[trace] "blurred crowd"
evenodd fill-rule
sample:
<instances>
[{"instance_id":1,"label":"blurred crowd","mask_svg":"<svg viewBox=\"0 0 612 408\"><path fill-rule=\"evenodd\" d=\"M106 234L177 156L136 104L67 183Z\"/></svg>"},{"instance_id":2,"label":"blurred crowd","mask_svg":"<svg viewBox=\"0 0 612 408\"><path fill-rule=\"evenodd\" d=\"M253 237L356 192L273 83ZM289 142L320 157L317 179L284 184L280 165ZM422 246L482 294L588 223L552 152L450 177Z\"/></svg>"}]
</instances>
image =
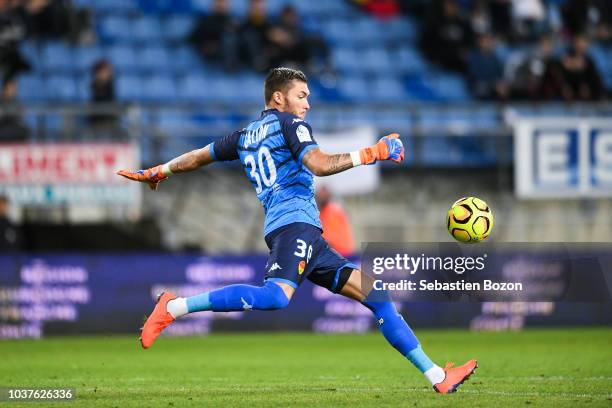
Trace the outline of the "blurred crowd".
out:
<instances>
[{"instance_id":1,"label":"blurred crowd","mask_svg":"<svg viewBox=\"0 0 612 408\"><path fill-rule=\"evenodd\" d=\"M592 101L600 100L606 97L601 75L589 54L590 45L593 41L606 46L612 45L612 0L473 0L469 1L449 0L437 0L422 3L420 8L414 8L409 11L421 15L423 23L420 44L422 51L430 60L443 68L465 74L475 96L481 99ZM507 55L499 51L504 48L514 50Z\"/></svg>"},{"instance_id":2,"label":"blurred crowd","mask_svg":"<svg viewBox=\"0 0 612 408\"><path fill-rule=\"evenodd\" d=\"M318 73L327 68L329 51L325 42L319 36L307 34L301 26L301 19L296 9L289 5L285 6L277 17L273 17L268 14L265 0L251 0L246 17L242 21L230 13L230 5L228 0L215 0L210 13L200 17L189 38L197 53L205 60L217 62L230 71L236 71L240 69L252 69L259 72L264 72L273 67L282 65L299 67L309 72Z\"/></svg>"}]
</instances>

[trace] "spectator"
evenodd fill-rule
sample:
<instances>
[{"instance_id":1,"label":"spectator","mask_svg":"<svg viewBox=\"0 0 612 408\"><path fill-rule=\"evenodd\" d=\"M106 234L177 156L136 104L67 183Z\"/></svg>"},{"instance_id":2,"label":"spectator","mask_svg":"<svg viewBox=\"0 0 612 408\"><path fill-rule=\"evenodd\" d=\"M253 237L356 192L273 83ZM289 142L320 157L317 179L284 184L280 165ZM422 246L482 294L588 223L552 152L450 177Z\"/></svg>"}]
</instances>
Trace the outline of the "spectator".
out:
<instances>
[{"instance_id":1,"label":"spectator","mask_svg":"<svg viewBox=\"0 0 612 408\"><path fill-rule=\"evenodd\" d=\"M541 100L554 98L555 96L560 94L560 85L561 81L557 62L553 55L553 43L551 37L545 35L539 38L537 49L532 52L519 54L509 59L505 69L505 78L510 87L510 92L513 99Z\"/></svg>"},{"instance_id":2,"label":"spectator","mask_svg":"<svg viewBox=\"0 0 612 408\"><path fill-rule=\"evenodd\" d=\"M197 53L206 61L213 61L221 64L225 69L232 70L237 69L238 60L237 56L238 46L238 24L229 11L228 0L215 0L211 12L207 15L200 18L190 36L190 41L195 48Z\"/></svg>"},{"instance_id":3,"label":"spectator","mask_svg":"<svg viewBox=\"0 0 612 408\"><path fill-rule=\"evenodd\" d=\"M565 28L574 36L583 33L587 33L589 29L591 34L600 41L609 42L612 40L612 3L608 0L568 0L561 6L561 13Z\"/></svg>"},{"instance_id":4,"label":"spectator","mask_svg":"<svg viewBox=\"0 0 612 408\"><path fill-rule=\"evenodd\" d=\"M251 0L246 19L240 27L240 57L244 65L259 72L264 72L271 66L270 61L270 42L268 36L268 32L270 28L266 10L266 4L264 0Z\"/></svg>"},{"instance_id":5,"label":"spectator","mask_svg":"<svg viewBox=\"0 0 612 408\"><path fill-rule=\"evenodd\" d=\"M514 29L517 39L522 40L533 41L546 30L546 8L541 0L512 0L512 11L514 22Z\"/></svg>"},{"instance_id":6,"label":"spectator","mask_svg":"<svg viewBox=\"0 0 612 408\"><path fill-rule=\"evenodd\" d=\"M491 25L491 20L489 10L487 4L485 0L479 0L474 3L472 10L470 19L472 31L476 34L481 34L491 32L492 28Z\"/></svg>"},{"instance_id":7,"label":"spectator","mask_svg":"<svg viewBox=\"0 0 612 408\"><path fill-rule=\"evenodd\" d=\"M456 0L444 0L433 2L430 7L429 16L425 24L421 39L421 45L424 53L429 59L447 69L461 72L465 72L467 54L473 41L473 36L469 21L460 14L460 10Z\"/></svg>"},{"instance_id":8,"label":"spectator","mask_svg":"<svg viewBox=\"0 0 612 408\"><path fill-rule=\"evenodd\" d=\"M268 32L268 37L270 45L270 67L281 66L296 66L304 67L309 61L311 56L307 40L300 26L300 19L295 9L291 6L287 6L282 9L279 19L275 24L271 26Z\"/></svg>"},{"instance_id":9,"label":"spectator","mask_svg":"<svg viewBox=\"0 0 612 408\"><path fill-rule=\"evenodd\" d=\"M478 36L478 48L471 52L468 59L468 75L472 90L476 97L483 99L503 99L507 97L508 93L508 88L503 79L503 64L496 55L494 51L494 40L491 34L486 33Z\"/></svg>"},{"instance_id":10,"label":"spectator","mask_svg":"<svg viewBox=\"0 0 612 408\"><path fill-rule=\"evenodd\" d=\"M112 65L106 60L102 59L97 61L92 67L91 72L92 79L90 84L91 96L91 102L95 104L109 104L115 102L114 75L114 70ZM111 128L117 126L117 119L116 115L105 113L97 113L93 112L89 119L89 123L94 127L99 129L106 128Z\"/></svg>"},{"instance_id":11,"label":"spectator","mask_svg":"<svg viewBox=\"0 0 612 408\"><path fill-rule=\"evenodd\" d=\"M20 108L16 101L17 91L17 80L13 77L9 77L4 82L2 88L2 103L1 105L4 110L0 112L0 142L22 142L27 140L30 134L28 127L24 124Z\"/></svg>"},{"instance_id":12,"label":"spectator","mask_svg":"<svg viewBox=\"0 0 612 408\"><path fill-rule=\"evenodd\" d=\"M9 201L7 197L3 195L0 195L0 252L11 250L17 250L21 248L21 230L8 218L9 208Z\"/></svg>"},{"instance_id":13,"label":"spectator","mask_svg":"<svg viewBox=\"0 0 612 408\"><path fill-rule=\"evenodd\" d=\"M4 85L10 78L14 78L19 72L30 70L30 65L21 54L19 50L19 44L25 39L26 33L26 27L16 8L10 4L8 0L0 0L0 79Z\"/></svg>"},{"instance_id":14,"label":"spectator","mask_svg":"<svg viewBox=\"0 0 612 408\"><path fill-rule=\"evenodd\" d=\"M512 5L511 0L490 0L488 3L488 8L490 17L492 32L497 38L507 38L512 30Z\"/></svg>"},{"instance_id":15,"label":"spectator","mask_svg":"<svg viewBox=\"0 0 612 408\"><path fill-rule=\"evenodd\" d=\"M586 35L580 34L574 37L571 47L566 54L562 57L560 69L562 78L561 93L561 97L567 101L589 101L600 100L605 96L602 79L593 61L588 55L589 41Z\"/></svg>"},{"instance_id":16,"label":"spectator","mask_svg":"<svg viewBox=\"0 0 612 408\"><path fill-rule=\"evenodd\" d=\"M28 27L28 36L40 39L66 39L76 42L83 40L93 40L93 33L91 29L91 15L88 9L76 9L70 0L14 0L14 2L19 4L19 8L22 16Z\"/></svg>"},{"instance_id":17,"label":"spectator","mask_svg":"<svg viewBox=\"0 0 612 408\"><path fill-rule=\"evenodd\" d=\"M348 216L343 208L338 204L333 201L332 193L324 184L317 189L315 197L320 213L320 218L323 229L323 238L327 241L331 248L335 250L343 256L347 257L353 254L355 250L355 244Z\"/></svg>"}]
</instances>

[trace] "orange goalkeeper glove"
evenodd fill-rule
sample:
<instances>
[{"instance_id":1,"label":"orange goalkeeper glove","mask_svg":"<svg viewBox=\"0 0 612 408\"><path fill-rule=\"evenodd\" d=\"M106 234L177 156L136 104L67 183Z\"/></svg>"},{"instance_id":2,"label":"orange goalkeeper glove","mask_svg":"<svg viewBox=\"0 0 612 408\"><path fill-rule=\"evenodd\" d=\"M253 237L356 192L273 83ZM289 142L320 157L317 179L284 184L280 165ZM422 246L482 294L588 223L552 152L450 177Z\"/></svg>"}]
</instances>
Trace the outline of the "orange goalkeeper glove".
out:
<instances>
[{"instance_id":1,"label":"orange goalkeeper glove","mask_svg":"<svg viewBox=\"0 0 612 408\"><path fill-rule=\"evenodd\" d=\"M395 133L392 133L380 139L377 144L359 150L359 154L360 164L365 165L373 164L378 160L391 160L399 164L404 158L404 149L403 144L399 138L399 134Z\"/></svg>"},{"instance_id":2,"label":"orange goalkeeper glove","mask_svg":"<svg viewBox=\"0 0 612 408\"><path fill-rule=\"evenodd\" d=\"M164 165L160 165L144 170L139 170L135 172L130 171L126 170L120 170L115 173L120 175L130 180L147 183L152 190L156 190L160 182L168 178L168 176L164 174L164 169L162 169ZM169 169L165 170L169 172Z\"/></svg>"}]
</instances>

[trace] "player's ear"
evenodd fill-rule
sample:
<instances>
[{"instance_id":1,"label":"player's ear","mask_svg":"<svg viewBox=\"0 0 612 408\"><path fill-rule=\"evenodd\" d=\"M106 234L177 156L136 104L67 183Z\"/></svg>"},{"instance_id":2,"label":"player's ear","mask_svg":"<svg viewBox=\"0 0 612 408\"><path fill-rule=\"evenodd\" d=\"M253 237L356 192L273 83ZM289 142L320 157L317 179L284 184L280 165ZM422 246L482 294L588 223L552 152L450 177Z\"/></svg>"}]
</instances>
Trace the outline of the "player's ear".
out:
<instances>
[{"instance_id":1,"label":"player's ear","mask_svg":"<svg viewBox=\"0 0 612 408\"><path fill-rule=\"evenodd\" d=\"M284 103L284 95L279 91L275 91L273 94L273 98L274 102L280 105L283 105Z\"/></svg>"}]
</instances>

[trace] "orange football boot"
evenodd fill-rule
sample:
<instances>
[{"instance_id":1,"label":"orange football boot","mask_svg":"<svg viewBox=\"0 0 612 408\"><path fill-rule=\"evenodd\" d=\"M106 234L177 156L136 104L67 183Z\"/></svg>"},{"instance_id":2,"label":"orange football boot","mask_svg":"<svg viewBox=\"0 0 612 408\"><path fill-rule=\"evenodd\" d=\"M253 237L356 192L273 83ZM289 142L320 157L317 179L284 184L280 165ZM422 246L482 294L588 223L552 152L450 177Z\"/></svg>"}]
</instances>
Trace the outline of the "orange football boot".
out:
<instances>
[{"instance_id":1,"label":"orange football boot","mask_svg":"<svg viewBox=\"0 0 612 408\"><path fill-rule=\"evenodd\" d=\"M157 303L153 311L146 321L142 329L140 339L142 347L146 349L150 347L163 330L175 320L173 316L167 311L167 304L169 301L177 298L177 296L169 292L164 292L158 296Z\"/></svg>"},{"instance_id":2,"label":"orange football boot","mask_svg":"<svg viewBox=\"0 0 612 408\"><path fill-rule=\"evenodd\" d=\"M445 375L445 379L441 382L433 386L435 391L442 394L447 394L456 392L457 388L473 374L478 366L477 360L472 359L463 365L458 367L453 367L455 363L447 363L444 369Z\"/></svg>"}]
</instances>

